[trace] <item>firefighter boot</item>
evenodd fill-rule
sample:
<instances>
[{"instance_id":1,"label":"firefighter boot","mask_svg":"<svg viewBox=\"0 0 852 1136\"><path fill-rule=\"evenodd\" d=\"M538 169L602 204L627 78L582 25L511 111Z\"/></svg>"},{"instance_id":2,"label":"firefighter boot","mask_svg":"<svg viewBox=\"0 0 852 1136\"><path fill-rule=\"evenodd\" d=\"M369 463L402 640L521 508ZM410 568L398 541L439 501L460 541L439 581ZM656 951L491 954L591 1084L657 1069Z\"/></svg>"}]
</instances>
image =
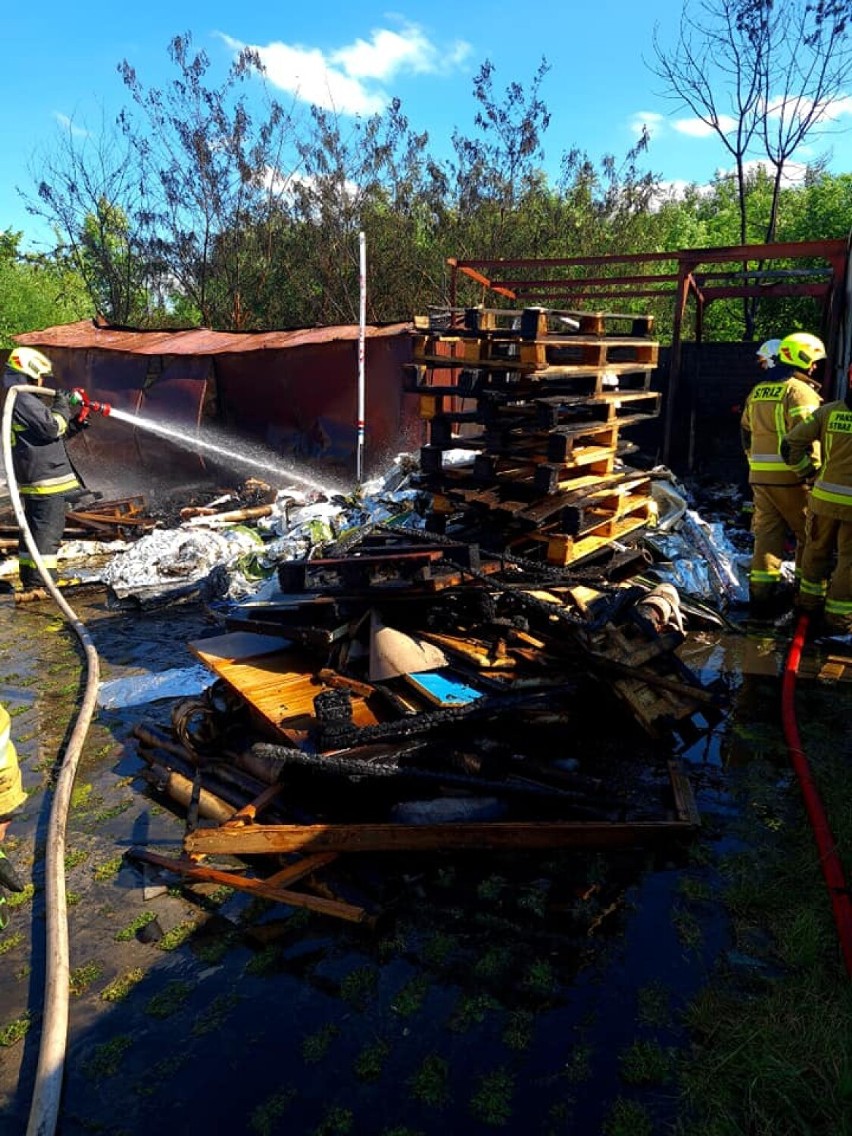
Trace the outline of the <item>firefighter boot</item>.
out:
<instances>
[{"instance_id":1,"label":"firefighter boot","mask_svg":"<svg viewBox=\"0 0 852 1136\"><path fill-rule=\"evenodd\" d=\"M24 891L24 885L8 859L4 851L0 847L0 886L10 891L19 893Z\"/></svg>"}]
</instances>

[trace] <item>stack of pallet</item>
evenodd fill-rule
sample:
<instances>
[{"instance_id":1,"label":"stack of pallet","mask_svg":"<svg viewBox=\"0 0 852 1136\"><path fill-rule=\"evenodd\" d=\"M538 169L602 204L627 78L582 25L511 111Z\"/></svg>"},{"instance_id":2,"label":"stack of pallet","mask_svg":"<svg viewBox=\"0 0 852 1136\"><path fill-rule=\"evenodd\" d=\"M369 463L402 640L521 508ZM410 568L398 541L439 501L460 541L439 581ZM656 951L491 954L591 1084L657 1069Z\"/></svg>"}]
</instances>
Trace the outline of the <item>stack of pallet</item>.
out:
<instances>
[{"instance_id":1,"label":"stack of pallet","mask_svg":"<svg viewBox=\"0 0 852 1136\"><path fill-rule=\"evenodd\" d=\"M407 389L420 395L420 415L429 423L429 443L420 449L424 484L433 493L429 529L443 533L451 521L484 543L563 566L583 560L609 543L637 532L655 520L649 477L624 465L624 457L637 449L623 437L625 428L658 415L661 395L648 389L658 358L658 342L652 338L653 316L530 308L521 312L476 308L439 321L431 317L415 320L414 363L410 366ZM473 451L472 465L445 467L444 453L461 447Z\"/></svg>"}]
</instances>

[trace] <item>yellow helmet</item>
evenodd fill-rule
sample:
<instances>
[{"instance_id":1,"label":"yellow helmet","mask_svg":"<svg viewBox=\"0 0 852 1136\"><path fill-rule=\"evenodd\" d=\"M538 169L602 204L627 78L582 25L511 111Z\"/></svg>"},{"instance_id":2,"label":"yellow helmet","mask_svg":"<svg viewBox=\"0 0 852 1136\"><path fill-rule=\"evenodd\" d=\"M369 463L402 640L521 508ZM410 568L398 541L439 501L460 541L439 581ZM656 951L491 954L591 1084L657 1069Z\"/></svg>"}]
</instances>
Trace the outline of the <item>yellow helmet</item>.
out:
<instances>
[{"instance_id":1,"label":"yellow helmet","mask_svg":"<svg viewBox=\"0 0 852 1136\"><path fill-rule=\"evenodd\" d=\"M40 352L32 348L26 347L17 347L12 350L7 360L6 366L11 370L19 373L34 381L36 385L41 385L44 378L52 375L52 366L48 358Z\"/></svg>"},{"instance_id":2,"label":"yellow helmet","mask_svg":"<svg viewBox=\"0 0 852 1136\"><path fill-rule=\"evenodd\" d=\"M826 357L826 352L823 342L812 334L800 332L789 335L781 341L778 351L778 363L789 365L802 370L809 371L813 364Z\"/></svg>"}]
</instances>

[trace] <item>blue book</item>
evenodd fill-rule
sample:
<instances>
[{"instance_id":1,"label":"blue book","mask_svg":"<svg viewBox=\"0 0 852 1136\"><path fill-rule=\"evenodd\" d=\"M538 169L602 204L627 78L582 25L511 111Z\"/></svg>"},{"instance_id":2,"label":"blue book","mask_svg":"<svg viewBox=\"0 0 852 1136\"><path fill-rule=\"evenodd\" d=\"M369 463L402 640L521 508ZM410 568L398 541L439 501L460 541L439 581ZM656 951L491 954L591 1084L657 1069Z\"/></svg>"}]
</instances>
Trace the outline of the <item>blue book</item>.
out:
<instances>
[{"instance_id":1,"label":"blue book","mask_svg":"<svg viewBox=\"0 0 852 1136\"><path fill-rule=\"evenodd\" d=\"M469 704L482 696L482 692L453 677L451 671L432 671L406 675L405 679L412 687L431 702L439 706L457 706Z\"/></svg>"}]
</instances>

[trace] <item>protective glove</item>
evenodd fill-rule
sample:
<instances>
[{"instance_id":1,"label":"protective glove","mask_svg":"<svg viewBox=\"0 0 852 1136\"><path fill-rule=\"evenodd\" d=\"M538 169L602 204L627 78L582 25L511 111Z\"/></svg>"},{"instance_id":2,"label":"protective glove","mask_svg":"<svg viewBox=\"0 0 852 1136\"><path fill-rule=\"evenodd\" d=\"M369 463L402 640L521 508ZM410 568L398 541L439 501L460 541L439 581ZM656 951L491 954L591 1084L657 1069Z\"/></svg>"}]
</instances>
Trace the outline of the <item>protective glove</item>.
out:
<instances>
[{"instance_id":1,"label":"protective glove","mask_svg":"<svg viewBox=\"0 0 852 1136\"><path fill-rule=\"evenodd\" d=\"M88 414L82 415L78 414L69 420L67 433L69 437L74 436L84 430L88 429L91 425L91 421Z\"/></svg>"},{"instance_id":2,"label":"protective glove","mask_svg":"<svg viewBox=\"0 0 852 1136\"><path fill-rule=\"evenodd\" d=\"M70 401L67 393L60 391L54 397L50 408L52 412L61 416L67 421L71 418L72 412Z\"/></svg>"}]
</instances>

